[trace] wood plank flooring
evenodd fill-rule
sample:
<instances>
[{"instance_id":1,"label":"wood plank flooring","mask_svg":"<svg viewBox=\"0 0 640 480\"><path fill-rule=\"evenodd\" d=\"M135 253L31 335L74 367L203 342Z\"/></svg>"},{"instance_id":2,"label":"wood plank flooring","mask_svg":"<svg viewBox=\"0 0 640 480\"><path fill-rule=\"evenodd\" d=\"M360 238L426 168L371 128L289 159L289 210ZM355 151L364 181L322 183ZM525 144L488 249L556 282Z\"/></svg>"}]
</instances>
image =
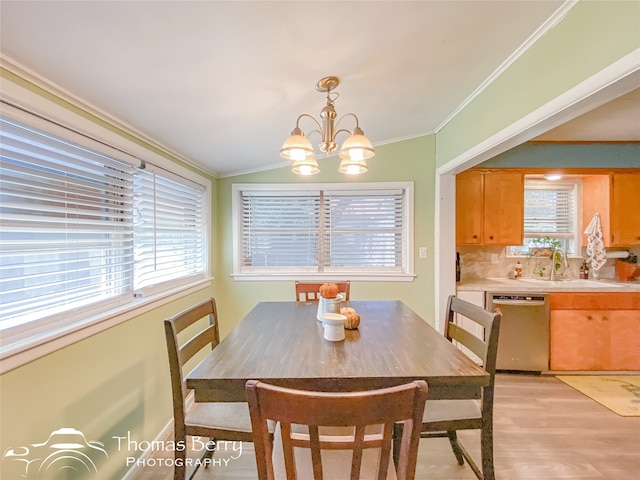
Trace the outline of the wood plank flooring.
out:
<instances>
[{"instance_id":1,"label":"wood plank flooring","mask_svg":"<svg viewBox=\"0 0 640 480\"><path fill-rule=\"evenodd\" d=\"M640 417L621 417L553 377L521 375L498 374L496 378L496 390L494 418L495 469L498 480L552 479L587 480L601 479L616 480L640 480ZM420 445L416 480L458 480L475 478L468 465L458 466L446 439L422 439ZM256 470L252 444L242 444L242 452L219 452L214 456L220 463L207 469L200 469L194 480L256 480ZM172 471L169 467L147 466L141 470L135 480L172 480ZM479 436L477 432L459 432L460 439L473 456L479 459Z\"/></svg>"}]
</instances>

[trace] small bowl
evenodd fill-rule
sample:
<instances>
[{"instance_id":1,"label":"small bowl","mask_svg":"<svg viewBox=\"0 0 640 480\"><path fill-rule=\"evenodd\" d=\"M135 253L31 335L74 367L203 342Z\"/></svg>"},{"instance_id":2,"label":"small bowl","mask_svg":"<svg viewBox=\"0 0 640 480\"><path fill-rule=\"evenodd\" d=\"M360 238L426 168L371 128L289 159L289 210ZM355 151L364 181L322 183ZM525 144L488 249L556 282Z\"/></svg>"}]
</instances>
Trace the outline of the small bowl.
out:
<instances>
[{"instance_id":1,"label":"small bowl","mask_svg":"<svg viewBox=\"0 0 640 480\"><path fill-rule=\"evenodd\" d=\"M333 327L338 327L343 325L346 321L346 316L338 313L320 313L320 317L324 325L332 326Z\"/></svg>"}]
</instances>

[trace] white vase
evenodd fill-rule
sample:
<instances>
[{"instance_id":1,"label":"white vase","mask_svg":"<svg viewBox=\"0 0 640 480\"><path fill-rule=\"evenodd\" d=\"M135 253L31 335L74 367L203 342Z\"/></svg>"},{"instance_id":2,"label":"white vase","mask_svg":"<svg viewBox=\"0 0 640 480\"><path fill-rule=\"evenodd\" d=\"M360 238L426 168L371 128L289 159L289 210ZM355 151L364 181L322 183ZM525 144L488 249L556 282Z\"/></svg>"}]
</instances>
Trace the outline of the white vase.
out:
<instances>
[{"instance_id":1,"label":"white vase","mask_svg":"<svg viewBox=\"0 0 640 480\"><path fill-rule=\"evenodd\" d=\"M339 313L341 304L343 297L340 293L334 298L326 298L319 296L317 319L318 321L322 321L321 316L322 313Z\"/></svg>"}]
</instances>

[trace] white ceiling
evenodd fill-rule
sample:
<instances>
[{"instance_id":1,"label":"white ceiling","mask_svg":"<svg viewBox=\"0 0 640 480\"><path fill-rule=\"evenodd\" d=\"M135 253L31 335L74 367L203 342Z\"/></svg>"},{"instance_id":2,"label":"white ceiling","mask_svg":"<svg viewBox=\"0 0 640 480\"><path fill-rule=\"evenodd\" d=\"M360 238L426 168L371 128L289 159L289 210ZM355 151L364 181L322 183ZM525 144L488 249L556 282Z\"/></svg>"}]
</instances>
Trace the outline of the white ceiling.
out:
<instances>
[{"instance_id":1,"label":"white ceiling","mask_svg":"<svg viewBox=\"0 0 640 480\"><path fill-rule=\"evenodd\" d=\"M317 80L330 74L342 78L335 107L339 115L355 112L366 135L376 145L435 132L491 75L533 35L539 35L557 10L569 6L563 0L531 1L283 1L21 1L1 0L0 53L213 174L222 176L277 167L285 164L278 152L300 112L317 116L326 99L313 88ZM311 124L301 123L303 130L311 130ZM320 139L311 135L310 140L316 145ZM352 128L350 118L342 126Z\"/></svg>"}]
</instances>

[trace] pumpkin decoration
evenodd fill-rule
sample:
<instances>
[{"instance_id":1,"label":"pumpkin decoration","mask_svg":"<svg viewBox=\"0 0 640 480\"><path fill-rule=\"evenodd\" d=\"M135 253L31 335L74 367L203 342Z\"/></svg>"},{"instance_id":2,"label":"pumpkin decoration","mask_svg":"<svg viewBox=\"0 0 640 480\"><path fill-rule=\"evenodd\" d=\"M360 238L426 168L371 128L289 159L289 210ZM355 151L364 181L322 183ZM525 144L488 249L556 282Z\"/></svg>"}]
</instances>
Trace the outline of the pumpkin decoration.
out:
<instances>
[{"instance_id":1,"label":"pumpkin decoration","mask_svg":"<svg viewBox=\"0 0 640 480\"><path fill-rule=\"evenodd\" d=\"M339 288L337 284L333 283L326 283L321 285L319 291L320 295L324 298L336 298L339 293Z\"/></svg>"},{"instance_id":2,"label":"pumpkin decoration","mask_svg":"<svg viewBox=\"0 0 640 480\"><path fill-rule=\"evenodd\" d=\"M357 329L360 323L360 315L356 311L356 310L350 307L342 307L340 310L340 314L344 315L347 318L343 327L350 330Z\"/></svg>"}]
</instances>

